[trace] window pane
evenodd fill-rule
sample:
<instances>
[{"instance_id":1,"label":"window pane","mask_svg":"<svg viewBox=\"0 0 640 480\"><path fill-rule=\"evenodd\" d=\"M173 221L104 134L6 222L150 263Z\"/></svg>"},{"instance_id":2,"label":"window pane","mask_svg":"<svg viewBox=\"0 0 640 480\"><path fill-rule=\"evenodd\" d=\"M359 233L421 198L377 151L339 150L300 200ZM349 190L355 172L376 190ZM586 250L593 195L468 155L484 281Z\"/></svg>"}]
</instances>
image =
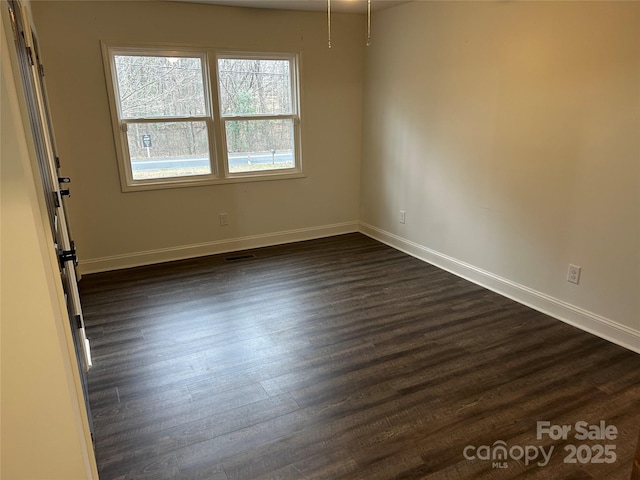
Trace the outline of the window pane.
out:
<instances>
[{"instance_id":1,"label":"window pane","mask_svg":"<svg viewBox=\"0 0 640 480\"><path fill-rule=\"evenodd\" d=\"M280 119L278 120L252 120L230 121L225 122L227 143L229 171L234 173L293 168L295 167L294 154L294 148L293 119Z\"/></svg>"},{"instance_id":2,"label":"window pane","mask_svg":"<svg viewBox=\"0 0 640 480\"><path fill-rule=\"evenodd\" d=\"M138 180L211 174L211 166L209 150L207 124L203 121L190 122L134 123L129 123L127 133L133 179Z\"/></svg>"},{"instance_id":3,"label":"window pane","mask_svg":"<svg viewBox=\"0 0 640 480\"><path fill-rule=\"evenodd\" d=\"M114 55L121 114L123 119L199 116L207 114L204 91L201 59L188 57Z\"/></svg>"},{"instance_id":4,"label":"window pane","mask_svg":"<svg viewBox=\"0 0 640 480\"><path fill-rule=\"evenodd\" d=\"M290 64L289 60L232 59L231 59L218 59L221 113L223 115L280 114L292 114Z\"/></svg>"}]
</instances>

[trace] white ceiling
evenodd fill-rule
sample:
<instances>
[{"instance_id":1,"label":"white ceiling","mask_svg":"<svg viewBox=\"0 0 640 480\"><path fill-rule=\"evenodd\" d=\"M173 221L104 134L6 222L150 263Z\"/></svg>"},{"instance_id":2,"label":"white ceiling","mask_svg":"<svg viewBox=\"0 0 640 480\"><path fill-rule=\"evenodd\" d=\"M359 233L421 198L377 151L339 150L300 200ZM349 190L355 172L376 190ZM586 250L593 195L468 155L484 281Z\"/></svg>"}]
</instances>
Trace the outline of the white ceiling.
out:
<instances>
[{"instance_id":1,"label":"white ceiling","mask_svg":"<svg viewBox=\"0 0 640 480\"><path fill-rule=\"evenodd\" d=\"M325 12L327 9L327 0L174 0L195 3L201 3L252 8L261 8L312 11L320 11ZM339 13L366 13L367 7L367 0L331 0L331 6L332 12ZM380 10L404 3L406 3L411 0L371 0L371 5L372 11Z\"/></svg>"}]
</instances>

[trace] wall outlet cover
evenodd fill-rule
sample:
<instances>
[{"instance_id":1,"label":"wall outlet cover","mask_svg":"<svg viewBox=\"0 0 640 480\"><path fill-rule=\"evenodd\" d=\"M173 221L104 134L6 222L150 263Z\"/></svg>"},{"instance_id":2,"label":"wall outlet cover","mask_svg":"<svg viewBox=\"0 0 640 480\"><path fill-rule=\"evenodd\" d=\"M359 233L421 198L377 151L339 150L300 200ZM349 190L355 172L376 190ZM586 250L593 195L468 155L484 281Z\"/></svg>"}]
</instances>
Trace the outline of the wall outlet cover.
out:
<instances>
[{"instance_id":1,"label":"wall outlet cover","mask_svg":"<svg viewBox=\"0 0 640 480\"><path fill-rule=\"evenodd\" d=\"M576 284L576 285L579 284L581 269L581 267L574 265L570 264L568 269L567 280L568 282Z\"/></svg>"}]
</instances>

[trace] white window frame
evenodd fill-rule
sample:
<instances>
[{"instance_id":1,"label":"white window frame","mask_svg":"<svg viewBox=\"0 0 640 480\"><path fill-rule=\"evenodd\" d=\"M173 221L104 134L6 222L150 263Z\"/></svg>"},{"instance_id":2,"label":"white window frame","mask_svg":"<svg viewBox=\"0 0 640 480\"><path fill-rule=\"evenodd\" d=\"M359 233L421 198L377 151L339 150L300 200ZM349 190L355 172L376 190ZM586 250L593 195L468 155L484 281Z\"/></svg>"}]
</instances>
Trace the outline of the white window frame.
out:
<instances>
[{"instance_id":1,"label":"white window frame","mask_svg":"<svg viewBox=\"0 0 640 480\"><path fill-rule=\"evenodd\" d=\"M285 114L273 114L229 115L220 113L220 128L223 151L223 167L225 178L244 178L273 176L302 173L301 156L299 84L299 76L298 55L294 54L231 52L218 52L215 57L217 94L220 99L219 64L218 59L267 60L284 60L289 61L289 68L291 91L291 100L292 112ZM292 120L293 128L293 138L294 146L293 150L294 164L293 168L261 171L254 171L233 173L229 171L229 164L226 131L226 122L231 121L274 120L284 120ZM220 105L218 99L215 104Z\"/></svg>"},{"instance_id":2,"label":"white window frame","mask_svg":"<svg viewBox=\"0 0 640 480\"><path fill-rule=\"evenodd\" d=\"M255 181L288 179L305 177L302 167L300 96L300 68L299 55L295 53L276 53L237 51L187 46L161 45L121 44L101 41L106 80L121 188L123 192ZM197 57L201 59L203 71L203 82L206 107L207 111L206 115L190 117L154 117L130 119L123 119L121 115L115 64L115 55L168 56ZM130 123L174 122L205 121L207 125L211 168L211 174L147 179L133 179L126 127ZM292 114L234 116L230 115L220 116L218 69L218 58L261 59L289 60L290 64ZM225 122L236 120L262 120L292 118L294 131L294 168L230 173L228 165Z\"/></svg>"}]
</instances>

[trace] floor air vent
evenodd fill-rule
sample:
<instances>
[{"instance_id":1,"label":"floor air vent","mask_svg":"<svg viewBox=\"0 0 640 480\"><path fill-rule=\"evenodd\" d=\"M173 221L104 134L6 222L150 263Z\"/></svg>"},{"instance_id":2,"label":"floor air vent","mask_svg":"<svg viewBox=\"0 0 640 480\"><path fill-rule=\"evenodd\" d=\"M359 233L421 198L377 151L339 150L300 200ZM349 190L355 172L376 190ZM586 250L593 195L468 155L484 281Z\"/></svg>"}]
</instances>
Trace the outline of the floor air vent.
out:
<instances>
[{"instance_id":1,"label":"floor air vent","mask_svg":"<svg viewBox=\"0 0 640 480\"><path fill-rule=\"evenodd\" d=\"M226 257L223 259L227 262L235 262L247 260L256 258L257 257L253 254L245 254L241 255L238 255L234 256Z\"/></svg>"}]
</instances>

